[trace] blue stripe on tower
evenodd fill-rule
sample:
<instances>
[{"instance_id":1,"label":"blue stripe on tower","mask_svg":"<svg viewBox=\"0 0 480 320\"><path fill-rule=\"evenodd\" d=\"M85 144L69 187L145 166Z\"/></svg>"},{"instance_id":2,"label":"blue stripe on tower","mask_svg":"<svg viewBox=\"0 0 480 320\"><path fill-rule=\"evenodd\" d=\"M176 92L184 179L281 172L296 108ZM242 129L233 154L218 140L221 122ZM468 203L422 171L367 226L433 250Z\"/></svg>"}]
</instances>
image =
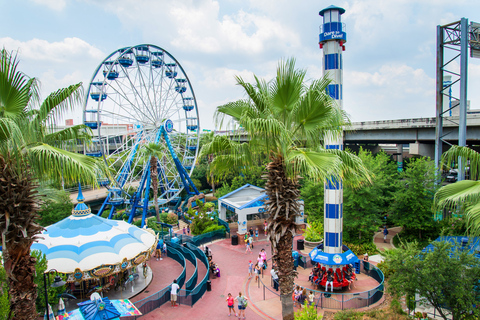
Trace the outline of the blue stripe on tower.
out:
<instances>
[{"instance_id":1,"label":"blue stripe on tower","mask_svg":"<svg viewBox=\"0 0 480 320\"><path fill-rule=\"evenodd\" d=\"M332 176L331 180L327 180L325 184L325 189L330 190L337 190L341 188L342 188L341 180L339 181L333 177Z\"/></svg>"},{"instance_id":2,"label":"blue stripe on tower","mask_svg":"<svg viewBox=\"0 0 480 320\"><path fill-rule=\"evenodd\" d=\"M343 216L343 203L339 204L332 204L328 203L326 204L325 205L325 218L336 219L342 218Z\"/></svg>"},{"instance_id":3,"label":"blue stripe on tower","mask_svg":"<svg viewBox=\"0 0 480 320\"><path fill-rule=\"evenodd\" d=\"M325 237L325 246L333 247L337 247L340 246L340 242L339 241L341 237L341 234L339 238L339 233L336 233L326 232Z\"/></svg>"},{"instance_id":4,"label":"blue stripe on tower","mask_svg":"<svg viewBox=\"0 0 480 320\"><path fill-rule=\"evenodd\" d=\"M337 100L343 99L342 89L343 89L341 85L335 84L329 84L327 88L327 93L333 98Z\"/></svg>"},{"instance_id":5,"label":"blue stripe on tower","mask_svg":"<svg viewBox=\"0 0 480 320\"><path fill-rule=\"evenodd\" d=\"M325 57L325 70L329 70L340 69L342 68L341 56L337 53L333 54L326 54Z\"/></svg>"}]
</instances>

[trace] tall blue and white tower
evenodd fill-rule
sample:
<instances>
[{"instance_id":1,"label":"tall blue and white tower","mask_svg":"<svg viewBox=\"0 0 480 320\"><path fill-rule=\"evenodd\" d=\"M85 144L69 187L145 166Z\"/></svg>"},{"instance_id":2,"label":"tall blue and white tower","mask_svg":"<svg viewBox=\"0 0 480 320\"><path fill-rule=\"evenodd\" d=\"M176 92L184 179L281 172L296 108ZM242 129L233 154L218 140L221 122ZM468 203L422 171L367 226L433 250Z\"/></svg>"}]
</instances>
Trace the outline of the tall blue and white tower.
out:
<instances>
[{"instance_id":1,"label":"tall blue and white tower","mask_svg":"<svg viewBox=\"0 0 480 320\"><path fill-rule=\"evenodd\" d=\"M343 72L342 53L345 48L346 36L345 27L341 20L341 15L346 11L342 8L333 5L320 11L319 15L323 17L323 24L320 28L319 43L321 49L323 49L323 75L332 80L328 86L327 91L340 107L343 107ZM343 230L343 186L342 182L332 178L332 181L326 181L324 189L324 252L330 254L340 254L344 251L342 250ZM343 150L343 138L341 135L335 137L331 136L326 138L325 145L326 149L338 149Z\"/></svg>"}]
</instances>

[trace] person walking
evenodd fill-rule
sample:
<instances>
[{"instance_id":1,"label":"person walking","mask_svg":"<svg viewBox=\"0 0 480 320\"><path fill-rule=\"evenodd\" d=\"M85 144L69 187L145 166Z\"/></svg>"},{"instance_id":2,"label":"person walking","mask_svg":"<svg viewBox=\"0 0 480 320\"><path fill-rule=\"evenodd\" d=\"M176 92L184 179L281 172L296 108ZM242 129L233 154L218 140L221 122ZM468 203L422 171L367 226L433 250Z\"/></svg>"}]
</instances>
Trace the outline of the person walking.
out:
<instances>
[{"instance_id":1,"label":"person walking","mask_svg":"<svg viewBox=\"0 0 480 320\"><path fill-rule=\"evenodd\" d=\"M266 237L267 235L267 227L268 225L266 220L264 220L264 233Z\"/></svg>"},{"instance_id":2,"label":"person walking","mask_svg":"<svg viewBox=\"0 0 480 320\"><path fill-rule=\"evenodd\" d=\"M178 307L177 303L176 305L177 298L177 294L179 289L179 284L178 286L177 281L178 280L174 279L172 284L171 287L171 303L172 307Z\"/></svg>"},{"instance_id":3,"label":"person walking","mask_svg":"<svg viewBox=\"0 0 480 320\"><path fill-rule=\"evenodd\" d=\"M245 255L247 252L253 253L252 252L250 246L250 244L248 240L248 238L245 243L246 247Z\"/></svg>"},{"instance_id":4,"label":"person walking","mask_svg":"<svg viewBox=\"0 0 480 320\"><path fill-rule=\"evenodd\" d=\"M167 246L165 240L163 243L163 247L162 254L165 256L167 256ZM162 260L161 258L160 260Z\"/></svg>"},{"instance_id":5,"label":"person walking","mask_svg":"<svg viewBox=\"0 0 480 320\"><path fill-rule=\"evenodd\" d=\"M304 288L300 294L298 298L299 307L304 307L304 304L307 298L307 290Z\"/></svg>"},{"instance_id":6,"label":"person walking","mask_svg":"<svg viewBox=\"0 0 480 320\"><path fill-rule=\"evenodd\" d=\"M228 317L229 316L231 316L232 312L232 310L234 314L236 318L237 314L235 311L234 304L234 299L230 292L229 292L226 300L229 311Z\"/></svg>"},{"instance_id":7,"label":"person walking","mask_svg":"<svg viewBox=\"0 0 480 320\"><path fill-rule=\"evenodd\" d=\"M387 237L388 233L389 233L386 225L385 224L383 232L384 236L384 243L388 242L387 241Z\"/></svg>"},{"instance_id":8,"label":"person walking","mask_svg":"<svg viewBox=\"0 0 480 320\"><path fill-rule=\"evenodd\" d=\"M254 248L253 242L254 240L252 235L249 235L249 236L248 240L250 244L252 249Z\"/></svg>"},{"instance_id":9,"label":"person walking","mask_svg":"<svg viewBox=\"0 0 480 320\"><path fill-rule=\"evenodd\" d=\"M260 276L261 269L258 264L258 261L255 265L255 280L256 282L259 278L259 274Z\"/></svg>"},{"instance_id":10,"label":"person walking","mask_svg":"<svg viewBox=\"0 0 480 320\"><path fill-rule=\"evenodd\" d=\"M255 231L255 240L258 241L259 235L259 233L258 226Z\"/></svg>"},{"instance_id":11,"label":"person walking","mask_svg":"<svg viewBox=\"0 0 480 320\"><path fill-rule=\"evenodd\" d=\"M155 252L155 255L157 262L159 259L162 260L162 256L161 251L162 245L160 241L158 241Z\"/></svg>"},{"instance_id":12,"label":"person walking","mask_svg":"<svg viewBox=\"0 0 480 320\"><path fill-rule=\"evenodd\" d=\"M278 276L277 273L274 268L272 268L270 273L271 273L272 280L273 284L273 287L277 292L279 288Z\"/></svg>"},{"instance_id":13,"label":"person walking","mask_svg":"<svg viewBox=\"0 0 480 320\"><path fill-rule=\"evenodd\" d=\"M249 278L251 278L253 274L253 264L251 260L249 260L248 268L249 274Z\"/></svg>"},{"instance_id":14,"label":"person walking","mask_svg":"<svg viewBox=\"0 0 480 320\"><path fill-rule=\"evenodd\" d=\"M190 235L190 227L191 226L187 225L187 234Z\"/></svg>"},{"instance_id":15,"label":"person walking","mask_svg":"<svg viewBox=\"0 0 480 320\"><path fill-rule=\"evenodd\" d=\"M241 319L243 313L243 319L245 319L245 310L247 306L248 299L244 296L243 297L242 292L239 292L238 296L234 300L238 302L238 308L239 310L238 315L238 319Z\"/></svg>"}]
</instances>

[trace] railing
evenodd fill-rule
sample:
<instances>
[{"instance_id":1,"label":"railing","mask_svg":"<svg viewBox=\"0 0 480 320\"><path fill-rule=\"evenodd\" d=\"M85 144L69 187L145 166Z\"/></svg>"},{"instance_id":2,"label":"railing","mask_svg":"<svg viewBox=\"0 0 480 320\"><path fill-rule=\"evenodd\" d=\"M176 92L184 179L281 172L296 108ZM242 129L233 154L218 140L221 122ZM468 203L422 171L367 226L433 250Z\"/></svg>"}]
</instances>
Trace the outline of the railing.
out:
<instances>
[{"instance_id":1,"label":"railing","mask_svg":"<svg viewBox=\"0 0 480 320\"><path fill-rule=\"evenodd\" d=\"M194 264L195 268L194 276L198 278L197 259L201 261L204 264L207 271L202 281L195 286L192 290L186 289L179 289L177 297L177 303L192 306L203 296L207 288L207 282L209 279L208 260L203 251L190 243L185 244L186 247L176 244L168 243L167 256L179 262L184 268L181 274L177 279L177 282L181 288L185 282L185 275L186 271L185 266L186 262L181 253L184 253L187 257L187 259L193 263L191 259L193 255L195 260ZM163 305L170 300L170 286L167 287L148 297L134 303L138 310L144 315ZM122 320L133 320L137 319L137 316L123 317ZM187 281L186 288L196 282L191 281L193 276Z\"/></svg>"},{"instance_id":2,"label":"railing","mask_svg":"<svg viewBox=\"0 0 480 320\"><path fill-rule=\"evenodd\" d=\"M194 271L191 277L186 281L185 288L186 291L189 292L194 289L195 285L196 286L198 274L197 262L197 258L196 257L191 250L183 246L177 244L171 243L168 245L176 249L181 252L186 259L191 262L194 267Z\"/></svg>"},{"instance_id":3,"label":"railing","mask_svg":"<svg viewBox=\"0 0 480 320\"><path fill-rule=\"evenodd\" d=\"M134 303L137 308L143 315L148 313L161 306L170 300L170 285L157 292L147 297ZM167 257L171 258L180 263L183 267L183 271L177 279L177 282L181 288L185 282L186 272L186 263L185 259L178 250L169 245L167 252ZM136 315L131 317L126 317L121 319L132 320L137 319Z\"/></svg>"},{"instance_id":4,"label":"railing","mask_svg":"<svg viewBox=\"0 0 480 320\"><path fill-rule=\"evenodd\" d=\"M225 227L225 231L230 234L230 229L229 224L225 221L219 218L218 220L218 224Z\"/></svg>"},{"instance_id":5,"label":"railing","mask_svg":"<svg viewBox=\"0 0 480 320\"><path fill-rule=\"evenodd\" d=\"M193 237L189 242L196 246L199 246L205 243L225 238L225 229L221 229L217 230L203 234L199 235Z\"/></svg>"},{"instance_id":6,"label":"railing","mask_svg":"<svg viewBox=\"0 0 480 320\"><path fill-rule=\"evenodd\" d=\"M362 261L361 268L361 272L371 277L380 283L378 286L370 290L356 293L341 293L325 292L312 289L307 290L314 292L316 297L315 302L315 308L340 309L342 310L347 309L356 309L366 307L376 303L383 297L384 289L384 276L381 270L368 262ZM261 279L263 278L263 273L259 278L258 285L259 289L263 285L263 298L265 301L266 295L266 290L278 296L280 294L275 292L265 285ZM299 267L300 265L300 261L304 261L305 265L309 262L303 257L305 259L299 259ZM270 284L273 288L273 283Z\"/></svg>"}]
</instances>

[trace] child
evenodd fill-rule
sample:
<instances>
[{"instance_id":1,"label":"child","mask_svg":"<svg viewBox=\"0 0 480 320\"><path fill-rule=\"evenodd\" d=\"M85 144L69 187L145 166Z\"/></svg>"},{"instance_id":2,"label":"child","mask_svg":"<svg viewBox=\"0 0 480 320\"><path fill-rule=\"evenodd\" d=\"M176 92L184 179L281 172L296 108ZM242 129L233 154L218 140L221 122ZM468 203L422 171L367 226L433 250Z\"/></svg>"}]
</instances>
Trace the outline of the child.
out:
<instances>
[{"instance_id":1,"label":"child","mask_svg":"<svg viewBox=\"0 0 480 320\"><path fill-rule=\"evenodd\" d=\"M186 229L187 228L183 227L183 235L186 235Z\"/></svg>"},{"instance_id":2,"label":"child","mask_svg":"<svg viewBox=\"0 0 480 320\"><path fill-rule=\"evenodd\" d=\"M250 259L248 266L249 274L249 278L251 278L253 274L253 264L251 260Z\"/></svg>"},{"instance_id":3,"label":"child","mask_svg":"<svg viewBox=\"0 0 480 320\"><path fill-rule=\"evenodd\" d=\"M267 235L267 227L268 225L266 220L264 220L264 231L266 237Z\"/></svg>"},{"instance_id":4,"label":"child","mask_svg":"<svg viewBox=\"0 0 480 320\"><path fill-rule=\"evenodd\" d=\"M314 295L313 291L310 291L310 295L309 293L308 298L309 305L312 305L310 306L314 305L315 293Z\"/></svg>"},{"instance_id":5,"label":"child","mask_svg":"<svg viewBox=\"0 0 480 320\"><path fill-rule=\"evenodd\" d=\"M255 237L256 241L258 241L259 233L258 226L255 231Z\"/></svg>"},{"instance_id":6,"label":"child","mask_svg":"<svg viewBox=\"0 0 480 320\"><path fill-rule=\"evenodd\" d=\"M250 248L250 244L248 240L246 240L246 252L245 253L249 252L252 253L251 249Z\"/></svg>"},{"instance_id":7,"label":"child","mask_svg":"<svg viewBox=\"0 0 480 320\"><path fill-rule=\"evenodd\" d=\"M232 312L232 310L236 318L237 315L234 308L234 299L230 292L229 294L228 292L228 296L226 300L227 301L227 305L229 310L229 312L228 316L231 316Z\"/></svg>"}]
</instances>

